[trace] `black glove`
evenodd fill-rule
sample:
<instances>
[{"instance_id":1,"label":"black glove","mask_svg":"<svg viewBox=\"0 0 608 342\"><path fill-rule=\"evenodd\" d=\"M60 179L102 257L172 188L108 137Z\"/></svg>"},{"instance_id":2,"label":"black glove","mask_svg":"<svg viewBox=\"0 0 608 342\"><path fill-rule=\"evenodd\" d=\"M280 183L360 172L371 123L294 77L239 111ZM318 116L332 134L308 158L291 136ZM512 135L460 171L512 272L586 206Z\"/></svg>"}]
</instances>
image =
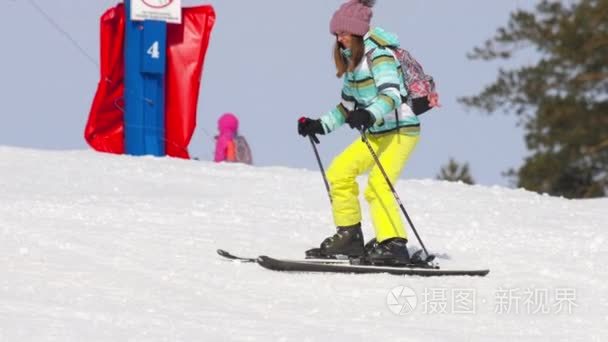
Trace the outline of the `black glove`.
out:
<instances>
[{"instance_id":1,"label":"black glove","mask_svg":"<svg viewBox=\"0 0 608 342\"><path fill-rule=\"evenodd\" d=\"M356 110L349 112L345 122L348 123L351 128L355 128L360 131L365 130L372 126L375 122L375 118L368 110L364 109L356 109Z\"/></svg>"},{"instance_id":2,"label":"black glove","mask_svg":"<svg viewBox=\"0 0 608 342\"><path fill-rule=\"evenodd\" d=\"M306 117L302 117L298 119L298 133L304 137L310 136L318 145L319 141L316 137L316 134L324 135L325 133L320 119L315 120Z\"/></svg>"}]
</instances>

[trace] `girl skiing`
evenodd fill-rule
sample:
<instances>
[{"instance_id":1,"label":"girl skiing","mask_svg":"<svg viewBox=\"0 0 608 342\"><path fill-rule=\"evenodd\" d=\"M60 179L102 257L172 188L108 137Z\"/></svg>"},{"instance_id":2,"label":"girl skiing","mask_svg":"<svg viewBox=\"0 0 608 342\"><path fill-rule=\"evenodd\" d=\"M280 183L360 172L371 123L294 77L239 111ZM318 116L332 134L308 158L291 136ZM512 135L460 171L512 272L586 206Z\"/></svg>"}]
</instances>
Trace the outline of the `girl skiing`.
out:
<instances>
[{"instance_id":1,"label":"girl skiing","mask_svg":"<svg viewBox=\"0 0 608 342\"><path fill-rule=\"evenodd\" d=\"M336 107L318 119L303 117L298 120L298 133L304 137L327 134L346 123L352 128L363 132L377 155L391 182L395 183L419 139L420 122L405 101L408 95L402 70L390 49L400 46L396 36L379 28L370 28L374 0L351 0L341 5L330 20L330 31L336 38L334 57L338 77L343 78L341 101ZM366 255L373 264L406 264L410 262L407 247L407 235L394 197L366 144L359 137L334 159L327 172L332 202L332 210L337 232L323 241L319 247L306 252L308 257L332 257L337 255L360 256ZM358 196L360 191L355 177L370 171L364 196L369 205L373 225L376 235L376 241L365 246L361 226L361 211Z\"/></svg>"}]
</instances>

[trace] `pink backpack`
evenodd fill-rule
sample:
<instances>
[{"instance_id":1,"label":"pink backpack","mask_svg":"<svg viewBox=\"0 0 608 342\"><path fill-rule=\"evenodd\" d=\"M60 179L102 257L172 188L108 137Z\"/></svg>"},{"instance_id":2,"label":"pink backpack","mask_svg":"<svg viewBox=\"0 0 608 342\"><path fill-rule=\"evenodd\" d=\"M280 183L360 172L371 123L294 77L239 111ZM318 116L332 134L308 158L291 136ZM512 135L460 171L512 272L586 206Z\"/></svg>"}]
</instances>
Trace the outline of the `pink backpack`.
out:
<instances>
[{"instance_id":1,"label":"pink backpack","mask_svg":"<svg viewBox=\"0 0 608 342\"><path fill-rule=\"evenodd\" d=\"M433 77L425 73L420 63L406 50L400 47L396 48L390 48L401 67L403 72L404 80L408 92L408 96L406 100L416 115L419 115L434 107L439 106L438 99L438 95ZM366 54L368 63L371 69L371 58L374 48Z\"/></svg>"}]
</instances>

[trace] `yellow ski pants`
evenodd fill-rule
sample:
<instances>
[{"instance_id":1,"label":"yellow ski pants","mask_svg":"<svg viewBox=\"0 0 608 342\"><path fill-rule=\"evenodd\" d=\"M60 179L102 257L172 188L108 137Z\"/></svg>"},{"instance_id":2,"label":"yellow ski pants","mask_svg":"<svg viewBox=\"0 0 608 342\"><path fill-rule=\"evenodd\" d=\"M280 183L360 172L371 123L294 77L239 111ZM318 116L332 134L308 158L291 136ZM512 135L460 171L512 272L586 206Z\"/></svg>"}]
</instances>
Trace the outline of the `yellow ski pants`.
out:
<instances>
[{"instance_id":1,"label":"yellow ski pants","mask_svg":"<svg viewBox=\"0 0 608 342\"><path fill-rule=\"evenodd\" d=\"M327 172L327 177L330 184L333 215L336 226L345 227L360 223L362 218L359 200L359 189L356 177L370 170L367 187L364 194L370 208L372 221L376 234L376 238L379 242L394 237L408 238L401 217L400 209L382 173L364 141L359 137L333 160ZM389 179L394 186L413 149L419 140L419 136L407 135L403 133L387 133L382 135L366 135Z\"/></svg>"}]
</instances>

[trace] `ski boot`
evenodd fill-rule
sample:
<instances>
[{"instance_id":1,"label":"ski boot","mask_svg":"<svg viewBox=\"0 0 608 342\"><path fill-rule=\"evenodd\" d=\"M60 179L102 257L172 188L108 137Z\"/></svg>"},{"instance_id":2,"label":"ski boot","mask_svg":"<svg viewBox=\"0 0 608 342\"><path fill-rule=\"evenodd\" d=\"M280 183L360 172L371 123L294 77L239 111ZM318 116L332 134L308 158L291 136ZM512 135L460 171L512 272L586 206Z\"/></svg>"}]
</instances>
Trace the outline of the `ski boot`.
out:
<instances>
[{"instance_id":1,"label":"ski boot","mask_svg":"<svg viewBox=\"0 0 608 342\"><path fill-rule=\"evenodd\" d=\"M376 238L372 238L371 240L366 243L364 247L366 256L369 255L374 248L378 245Z\"/></svg>"},{"instance_id":2,"label":"ski boot","mask_svg":"<svg viewBox=\"0 0 608 342\"><path fill-rule=\"evenodd\" d=\"M373 265L394 266L404 266L410 264L410 258L407 246L408 239L396 237L382 241L379 244L375 239L367 243L369 249L366 257L368 262Z\"/></svg>"},{"instance_id":3,"label":"ski boot","mask_svg":"<svg viewBox=\"0 0 608 342\"><path fill-rule=\"evenodd\" d=\"M346 227L338 227L336 234L327 238L321 243L320 248L314 248L306 251L305 254L307 259L315 258L328 259L359 257L363 256L365 253L363 235L360 223Z\"/></svg>"}]
</instances>

